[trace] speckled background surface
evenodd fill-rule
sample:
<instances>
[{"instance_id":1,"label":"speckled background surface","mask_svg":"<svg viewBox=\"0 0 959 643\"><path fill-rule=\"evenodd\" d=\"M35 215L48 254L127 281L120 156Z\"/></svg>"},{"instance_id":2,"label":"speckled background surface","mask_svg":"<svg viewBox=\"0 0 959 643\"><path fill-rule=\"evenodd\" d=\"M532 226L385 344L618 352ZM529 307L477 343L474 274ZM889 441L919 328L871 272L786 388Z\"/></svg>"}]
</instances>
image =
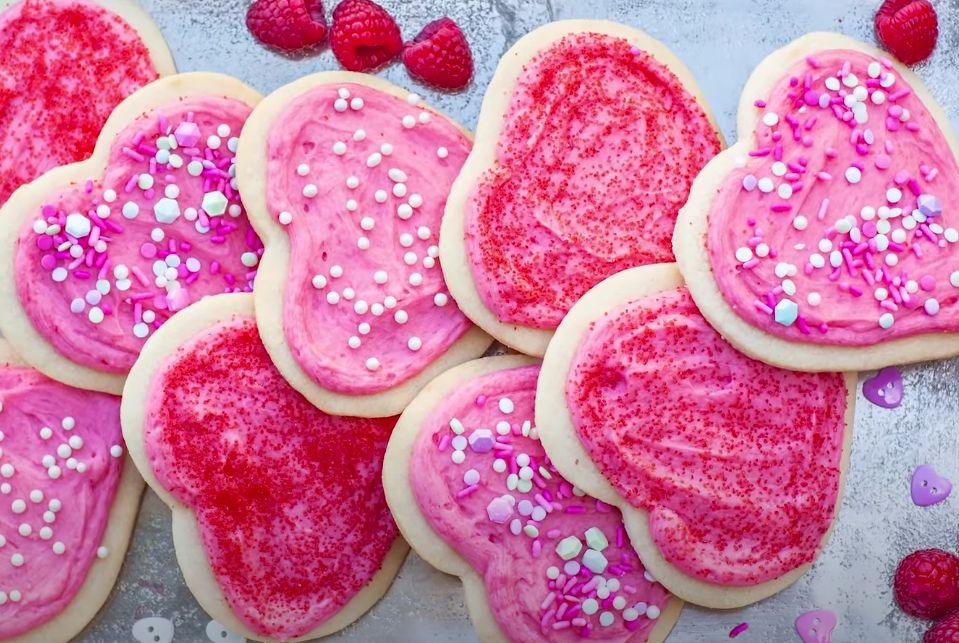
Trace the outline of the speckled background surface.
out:
<instances>
[{"instance_id":1,"label":"speckled background surface","mask_svg":"<svg viewBox=\"0 0 959 643\"><path fill-rule=\"evenodd\" d=\"M959 493L938 506L922 510L912 504L908 491L910 474L917 464L932 463L945 475L959 483L959 359L905 369L906 402L897 410L879 409L860 397L847 491L832 538L811 572L790 589L747 609L722 613L687 606L670 639L671 643L726 641L730 628L745 620L751 627L736 642L799 641L792 628L796 615L813 608L830 608L840 616L833 642L908 642L920 640L925 625L902 615L893 603L889 581L898 560L909 551L926 547L954 548L959 527ZM465 92L446 96L418 86L414 90L468 126L475 125L483 92L502 53L525 32L552 19L583 17L608 18L640 27L672 48L693 72L712 105L727 140L735 140L735 112L740 90L751 70L767 53L809 30L835 30L872 43L872 17L879 0L631 0L557 0L551 3L516 0L379 0L393 12L408 39L427 21L449 14L462 25L475 50L476 80ZM338 68L329 52L296 62L266 51L255 44L243 25L247 0L143 0L169 41L180 71L209 70L234 74L266 93L307 73ZM173 552L168 509L151 493L147 493L124 571L110 605L79 640L94 642L134 641L131 628L137 619L156 615L172 621L177 642L205 642L208 619L184 585ZM474 641L458 582L434 571L412 554L386 597L367 616L332 639L367 642ZM950 116L954 127L959 126L959 0L932 0L939 11L941 34L935 56L916 69ZM413 87L402 66L396 65L380 73L395 83Z\"/></svg>"}]
</instances>

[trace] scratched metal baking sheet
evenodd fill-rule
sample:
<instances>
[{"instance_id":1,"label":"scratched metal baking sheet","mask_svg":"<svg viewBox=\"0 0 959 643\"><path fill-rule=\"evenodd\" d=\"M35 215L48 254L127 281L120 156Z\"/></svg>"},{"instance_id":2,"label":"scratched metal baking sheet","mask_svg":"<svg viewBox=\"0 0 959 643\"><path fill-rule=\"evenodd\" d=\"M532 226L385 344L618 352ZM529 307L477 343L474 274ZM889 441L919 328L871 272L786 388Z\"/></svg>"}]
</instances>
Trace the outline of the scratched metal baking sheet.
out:
<instances>
[{"instance_id":1,"label":"scratched metal baking sheet","mask_svg":"<svg viewBox=\"0 0 959 643\"><path fill-rule=\"evenodd\" d=\"M912 468L927 461L959 483L959 359L903 369L907 396L899 410L879 409L860 397L847 490L836 528L823 555L805 577L783 593L744 610L719 612L687 607L669 641L679 643L727 640L728 630L744 620L750 627L737 641L798 641L792 629L796 615L813 608L830 608L840 616L833 642L867 641L871 643L919 641L924 625L900 614L891 597L890 579L897 560L910 551L925 547L954 548L959 527L959 497L928 509L913 507L907 490ZM667 44L690 67L712 105L728 141L735 138L735 111L741 87L751 70L767 53L809 30L834 30L871 42L873 12L879 0L696 0L557 0L551 3L516 0L379 0L394 12L407 39L429 20L449 14L464 27L476 57L476 81L466 92L448 96L417 87L432 103L471 127L476 123L483 92L502 53L525 32L554 18L607 18L638 26ZM295 61L265 51L254 43L242 23L247 0L142 0L165 34L181 71L210 70L233 74L266 93L307 73L337 68L330 53ZM208 619L186 588L174 558L168 509L151 493L146 494L129 555L110 604L79 641L104 642L132 641L132 623L149 615L172 620L176 642L205 642ZM476 641L465 612L459 582L436 572L412 554L384 599L367 615L333 639L366 642ZM933 0L940 13L941 36L934 57L917 70L950 116L954 127L959 126L959 0ZM411 85L403 67L395 65L381 74L400 85Z\"/></svg>"}]
</instances>

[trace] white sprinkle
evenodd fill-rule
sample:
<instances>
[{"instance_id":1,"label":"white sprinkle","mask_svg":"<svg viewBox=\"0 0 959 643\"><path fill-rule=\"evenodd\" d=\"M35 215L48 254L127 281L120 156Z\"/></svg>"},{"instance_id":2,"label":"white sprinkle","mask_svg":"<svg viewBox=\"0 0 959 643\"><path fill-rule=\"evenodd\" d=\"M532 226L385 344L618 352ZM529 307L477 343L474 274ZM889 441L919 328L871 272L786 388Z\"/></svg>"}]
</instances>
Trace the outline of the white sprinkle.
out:
<instances>
[{"instance_id":1,"label":"white sprinkle","mask_svg":"<svg viewBox=\"0 0 959 643\"><path fill-rule=\"evenodd\" d=\"M437 293L434 297L434 304L441 307L447 305L449 298L445 293Z\"/></svg>"},{"instance_id":2,"label":"white sprinkle","mask_svg":"<svg viewBox=\"0 0 959 643\"><path fill-rule=\"evenodd\" d=\"M382 156L379 152L375 152L369 156L366 162L367 167L372 168L377 167L382 161Z\"/></svg>"},{"instance_id":3,"label":"white sprinkle","mask_svg":"<svg viewBox=\"0 0 959 643\"><path fill-rule=\"evenodd\" d=\"M371 357L367 359L365 364L367 369L370 371L377 371L380 367L380 362L376 357Z\"/></svg>"},{"instance_id":4,"label":"white sprinkle","mask_svg":"<svg viewBox=\"0 0 959 643\"><path fill-rule=\"evenodd\" d=\"M363 230L368 231L372 230L375 226L375 220L371 217L363 217L360 222L360 226Z\"/></svg>"},{"instance_id":5,"label":"white sprinkle","mask_svg":"<svg viewBox=\"0 0 959 643\"><path fill-rule=\"evenodd\" d=\"M777 114L773 112L766 112L763 117L762 120L765 125L772 127L779 123L779 118Z\"/></svg>"},{"instance_id":6,"label":"white sprinkle","mask_svg":"<svg viewBox=\"0 0 959 643\"><path fill-rule=\"evenodd\" d=\"M413 336L408 341L408 348L412 351L418 351L422 346L422 342L420 338Z\"/></svg>"},{"instance_id":7,"label":"white sprinkle","mask_svg":"<svg viewBox=\"0 0 959 643\"><path fill-rule=\"evenodd\" d=\"M353 135L353 140L358 142L366 139L366 135L365 130L361 129L357 129Z\"/></svg>"},{"instance_id":8,"label":"white sprinkle","mask_svg":"<svg viewBox=\"0 0 959 643\"><path fill-rule=\"evenodd\" d=\"M283 225L288 225L292 222L293 218L292 214L288 211L284 211L279 214L278 218L279 222Z\"/></svg>"},{"instance_id":9,"label":"white sprinkle","mask_svg":"<svg viewBox=\"0 0 959 643\"><path fill-rule=\"evenodd\" d=\"M404 203L397 207L397 214L400 219L407 220L411 217L413 213L413 208L408 204Z\"/></svg>"},{"instance_id":10,"label":"white sprinkle","mask_svg":"<svg viewBox=\"0 0 959 643\"><path fill-rule=\"evenodd\" d=\"M338 141L333 144L332 149L333 153L339 156L343 156L347 151L347 147L346 142Z\"/></svg>"},{"instance_id":11,"label":"white sprinkle","mask_svg":"<svg viewBox=\"0 0 959 643\"><path fill-rule=\"evenodd\" d=\"M392 145L388 143L382 143L380 150L383 156L389 156L393 153L393 149L394 149Z\"/></svg>"},{"instance_id":12,"label":"white sprinkle","mask_svg":"<svg viewBox=\"0 0 959 643\"><path fill-rule=\"evenodd\" d=\"M96 554L99 559L105 559L109 554L108 548L104 546L100 546L97 550Z\"/></svg>"},{"instance_id":13,"label":"white sprinkle","mask_svg":"<svg viewBox=\"0 0 959 643\"><path fill-rule=\"evenodd\" d=\"M407 114L402 117L402 126L407 129L413 128L416 124L416 119L411 115Z\"/></svg>"},{"instance_id":14,"label":"white sprinkle","mask_svg":"<svg viewBox=\"0 0 959 643\"><path fill-rule=\"evenodd\" d=\"M437 150L437 154L438 158L443 159L447 158L449 153L446 147L439 147Z\"/></svg>"},{"instance_id":15,"label":"white sprinkle","mask_svg":"<svg viewBox=\"0 0 959 643\"><path fill-rule=\"evenodd\" d=\"M333 291L327 294L326 299L329 304L334 305L338 304L340 300L340 296L337 292Z\"/></svg>"},{"instance_id":16,"label":"white sprinkle","mask_svg":"<svg viewBox=\"0 0 959 643\"><path fill-rule=\"evenodd\" d=\"M408 320L408 313L404 310L398 310L394 315L394 320L399 324L405 324Z\"/></svg>"},{"instance_id":17,"label":"white sprinkle","mask_svg":"<svg viewBox=\"0 0 959 643\"><path fill-rule=\"evenodd\" d=\"M355 176L351 176L346 179L346 184L348 188L353 189L357 188L360 184L360 180Z\"/></svg>"},{"instance_id":18,"label":"white sprinkle","mask_svg":"<svg viewBox=\"0 0 959 643\"><path fill-rule=\"evenodd\" d=\"M312 283L313 287L317 289L321 289L325 287L327 283L327 280L325 276L318 274L313 276Z\"/></svg>"},{"instance_id":19,"label":"white sprinkle","mask_svg":"<svg viewBox=\"0 0 959 643\"><path fill-rule=\"evenodd\" d=\"M338 98L334 103L334 109L338 112L345 112L348 108L348 101L344 98Z\"/></svg>"},{"instance_id":20,"label":"white sprinkle","mask_svg":"<svg viewBox=\"0 0 959 643\"><path fill-rule=\"evenodd\" d=\"M353 349L358 349L361 345L361 339L356 336L351 336L348 340L348 346Z\"/></svg>"},{"instance_id":21,"label":"white sprinkle","mask_svg":"<svg viewBox=\"0 0 959 643\"><path fill-rule=\"evenodd\" d=\"M303 188L302 193L304 197L311 198L316 197L318 193L318 187L314 184L308 184Z\"/></svg>"},{"instance_id":22,"label":"white sprinkle","mask_svg":"<svg viewBox=\"0 0 959 643\"><path fill-rule=\"evenodd\" d=\"M361 110L364 106L364 100L360 97L354 97L350 102L350 108L355 111Z\"/></svg>"},{"instance_id":23,"label":"white sprinkle","mask_svg":"<svg viewBox=\"0 0 959 643\"><path fill-rule=\"evenodd\" d=\"M808 221L805 216L799 215L794 218L793 222L793 226L795 229L800 231L805 230L808 224Z\"/></svg>"},{"instance_id":24,"label":"white sprinkle","mask_svg":"<svg viewBox=\"0 0 959 643\"><path fill-rule=\"evenodd\" d=\"M881 328L886 329L891 328L894 322L894 316L890 313L883 313L879 318L879 324Z\"/></svg>"}]
</instances>

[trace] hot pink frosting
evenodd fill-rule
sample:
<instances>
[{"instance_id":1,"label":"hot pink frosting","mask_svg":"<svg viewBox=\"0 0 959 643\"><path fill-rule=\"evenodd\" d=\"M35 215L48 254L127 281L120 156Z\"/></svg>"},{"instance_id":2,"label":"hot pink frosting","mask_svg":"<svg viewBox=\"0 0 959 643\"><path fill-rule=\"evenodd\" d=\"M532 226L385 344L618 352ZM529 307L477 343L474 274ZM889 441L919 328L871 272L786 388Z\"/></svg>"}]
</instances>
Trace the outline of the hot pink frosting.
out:
<instances>
[{"instance_id":1,"label":"hot pink frosting","mask_svg":"<svg viewBox=\"0 0 959 643\"><path fill-rule=\"evenodd\" d=\"M696 173L720 150L719 138L699 102L665 64L621 38L597 33L572 33L543 48L524 67L513 88L496 143L494 163L477 182L466 205L466 242L473 279L484 305L502 322L544 329L555 329L572 305L594 285L616 272L639 265L672 261L672 236L676 220Z\"/></svg>"},{"instance_id":2,"label":"hot pink frosting","mask_svg":"<svg viewBox=\"0 0 959 643\"><path fill-rule=\"evenodd\" d=\"M532 425L538 365L487 373L461 385L432 412L417 437L410 463L410 482L420 510L434 531L475 569L485 585L491 612L508 639L515 642L574 641L583 638L608 641L645 641L670 596L666 590L649 576L628 543L619 511L581 493L561 477L545 454Z\"/></svg>"},{"instance_id":3,"label":"hot pink frosting","mask_svg":"<svg viewBox=\"0 0 959 643\"><path fill-rule=\"evenodd\" d=\"M31 369L0 366L0 641L26 633L60 614L75 598L97 556L123 556L123 552L99 551L124 463L119 416L119 398L75 389L49 380Z\"/></svg>"},{"instance_id":4,"label":"hot pink frosting","mask_svg":"<svg viewBox=\"0 0 959 643\"><path fill-rule=\"evenodd\" d=\"M938 122L892 65L855 50L826 50L791 67L757 106L759 119L749 155L721 186L709 212L708 252L720 293L739 316L762 330L790 340L826 344L864 346L921 333L959 330L959 237L953 205L959 196L959 170L956 158Z\"/></svg>"},{"instance_id":5,"label":"hot pink frosting","mask_svg":"<svg viewBox=\"0 0 959 643\"><path fill-rule=\"evenodd\" d=\"M113 140L106 175L53 192L36 213L25 222L17 241L15 264L18 299L36 330L68 360L109 373L126 373L133 364L146 338L176 311L205 296L222 292L250 290L262 246L247 220L232 178L237 137L251 109L245 104L229 98L207 97L183 99L139 117Z\"/></svg>"},{"instance_id":6,"label":"hot pink frosting","mask_svg":"<svg viewBox=\"0 0 959 643\"><path fill-rule=\"evenodd\" d=\"M164 361L152 381L145 409L144 446L157 482L195 514L202 545L215 579L234 614L256 634L282 640L302 637L335 615L375 578L398 534L384 497L381 475L383 456L396 418L366 419L325 415L286 383L267 355L252 317L235 317L197 334Z\"/></svg>"},{"instance_id":7,"label":"hot pink frosting","mask_svg":"<svg viewBox=\"0 0 959 643\"><path fill-rule=\"evenodd\" d=\"M438 260L438 233L449 190L471 147L470 140L449 120L389 94L356 84L318 86L293 101L274 122L269 136L267 200L270 214L287 225L290 248L289 274L284 299L284 335L295 360L323 388L349 394L377 393L395 386L418 374L464 334L470 325L448 294Z\"/></svg>"},{"instance_id":8,"label":"hot pink frosting","mask_svg":"<svg viewBox=\"0 0 959 643\"><path fill-rule=\"evenodd\" d=\"M746 586L768 581L813 560L833 519L839 490L847 396L842 375L833 373L808 374L777 369L745 357L724 341L701 316L685 287L641 298L612 310L593 323L576 350L566 389L566 399L576 431L599 470L630 504L648 512L651 537L666 560L685 574L703 581L721 585Z\"/></svg>"}]
</instances>

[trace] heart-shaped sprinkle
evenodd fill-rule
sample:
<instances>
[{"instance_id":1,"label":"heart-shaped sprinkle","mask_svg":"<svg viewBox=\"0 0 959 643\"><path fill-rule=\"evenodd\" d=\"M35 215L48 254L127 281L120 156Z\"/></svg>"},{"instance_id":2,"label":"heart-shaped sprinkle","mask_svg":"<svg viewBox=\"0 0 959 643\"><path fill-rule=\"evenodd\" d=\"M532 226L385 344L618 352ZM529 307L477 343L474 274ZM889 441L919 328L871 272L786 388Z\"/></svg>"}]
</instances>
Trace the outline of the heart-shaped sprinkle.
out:
<instances>
[{"instance_id":1,"label":"heart-shaped sprinkle","mask_svg":"<svg viewBox=\"0 0 959 643\"><path fill-rule=\"evenodd\" d=\"M803 643L831 643L831 635L837 625L837 617L832 611L819 609L807 612L800 615L795 621L795 629Z\"/></svg>"},{"instance_id":2,"label":"heart-shaped sprinkle","mask_svg":"<svg viewBox=\"0 0 959 643\"><path fill-rule=\"evenodd\" d=\"M693 578L720 585L747 586L772 580L815 559L833 519L838 498L848 392L843 376L836 373L804 373L778 369L750 359L730 346L703 318L685 287L643 297L617 308L596 320L582 339L571 363L565 397L577 434L598 469L625 500L648 513L650 535L667 562Z\"/></svg>"},{"instance_id":3,"label":"heart-shaped sprinkle","mask_svg":"<svg viewBox=\"0 0 959 643\"><path fill-rule=\"evenodd\" d=\"M915 469L911 481L911 496L913 501L917 506L924 507L934 505L947 499L951 493L952 487L951 481L945 477L937 473L934 467L928 464L923 464Z\"/></svg>"},{"instance_id":4,"label":"heart-shaped sprinkle","mask_svg":"<svg viewBox=\"0 0 959 643\"><path fill-rule=\"evenodd\" d=\"M96 560L112 556L123 556L123 551L111 551L100 542L107 527L124 464L118 397L70 388L27 368L0 366L0 641L18 637L62 613L72 603Z\"/></svg>"},{"instance_id":5,"label":"heart-shaped sprinkle","mask_svg":"<svg viewBox=\"0 0 959 643\"><path fill-rule=\"evenodd\" d=\"M633 46L624 36L590 32L568 34L541 48L525 65L514 85L503 89L510 102L495 115L500 138L478 158L496 159L479 177L460 216L465 216L466 243L473 279L483 303L501 322L545 329L555 328L576 300L605 277L636 265L672 261L672 236L677 214L697 173L720 149L720 140L701 104L670 68L671 64ZM514 56L506 56L500 66L517 64ZM486 141L478 141L477 149L489 145Z\"/></svg>"},{"instance_id":6,"label":"heart-shaped sprinkle","mask_svg":"<svg viewBox=\"0 0 959 643\"><path fill-rule=\"evenodd\" d=\"M19 233L15 257L16 285L21 305L36 330L67 359L96 370L119 374L129 370L146 340L170 315L205 296L222 292L251 291L262 246L246 218L233 175L238 136L251 109L241 101L226 97L203 96L182 99L144 113L113 138L106 173L72 185L56 186Z\"/></svg>"},{"instance_id":7,"label":"heart-shaped sprinkle","mask_svg":"<svg viewBox=\"0 0 959 643\"><path fill-rule=\"evenodd\" d=\"M174 638L175 629L173 623L168 619L160 617L146 617L135 622L132 628L132 634L135 640L139 643L172 643Z\"/></svg>"},{"instance_id":8,"label":"heart-shaped sprinkle","mask_svg":"<svg viewBox=\"0 0 959 643\"><path fill-rule=\"evenodd\" d=\"M892 409L901 405L903 397L903 382L901 373L897 367L885 367L874 376L865 380L863 384L863 396L872 403L883 408Z\"/></svg>"},{"instance_id":9,"label":"heart-shaped sprinkle","mask_svg":"<svg viewBox=\"0 0 959 643\"><path fill-rule=\"evenodd\" d=\"M157 69L147 48L134 28L118 16L93 2L69 1L65 2L19 2L3 11L0 21L0 150L0 206L4 203L13 190L53 167L82 160L92 152L99 131L115 106L133 91L157 78Z\"/></svg>"},{"instance_id":10,"label":"heart-shaped sprinkle","mask_svg":"<svg viewBox=\"0 0 959 643\"><path fill-rule=\"evenodd\" d=\"M205 631L207 638L214 643L246 643L245 638L228 630L224 625L215 620L211 620L207 625Z\"/></svg>"},{"instance_id":11,"label":"heart-shaped sprinkle","mask_svg":"<svg viewBox=\"0 0 959 643\"><path fill-rule=\"evenodd\" d=\"M196 515L202 545L215 578L234 614L255 633L282 640L303 636L338 613L379 571L398 534L385 500L381 480L381 464L395 418L370 420L326 415L307 402L283 380L262 344L253 317L238 317L209 328L182 345L153 377L145 413L144 439L147 456L159 484Z\"/></svg>"},{"instance_id":12,"label":"heart-shaped sprinkle","mask_svg":"<svg viewBox=\"0 0 959 643\"><path fill-rule=\"evenodd\" d=\"M959 196L959 168L950 141L921 92L888 61L851 48L819 51L789 69L756 105L758 117L751 147L719 188L708 213L708 249L712 269L723 297L743 319L767 332L795 341L868 347L897 337L959 329L959 218L953 205Z\"/></svg>"},{"instance_id":13,"label":"heart-shaped sprinkle","mask_svg":"<svg viewBox=\"0 0 959 643\"><path fill-rule=\"evenodd\" d=\"M455 549L484 580L489 607L501 630L513 641L553 640L554 633L567 629L584 638L632 640L631 634L644 641L663 615L671 595L646 571L631 546L618 510L584 494L561 477L544 452L533 423L534 402L539 366L527 366L489 372L457 385L423 422L411 456L409 479L419 508L438 537ZM491 431L483 427L495 427L491 446L472 440L477 433ZM521 592L501 590L523 585ZM413 546L430 547L427 540Z\"/></svg>"}]
</instances>

